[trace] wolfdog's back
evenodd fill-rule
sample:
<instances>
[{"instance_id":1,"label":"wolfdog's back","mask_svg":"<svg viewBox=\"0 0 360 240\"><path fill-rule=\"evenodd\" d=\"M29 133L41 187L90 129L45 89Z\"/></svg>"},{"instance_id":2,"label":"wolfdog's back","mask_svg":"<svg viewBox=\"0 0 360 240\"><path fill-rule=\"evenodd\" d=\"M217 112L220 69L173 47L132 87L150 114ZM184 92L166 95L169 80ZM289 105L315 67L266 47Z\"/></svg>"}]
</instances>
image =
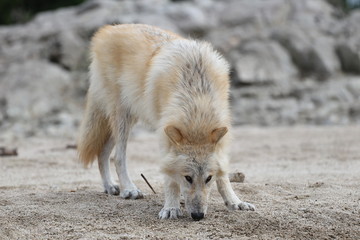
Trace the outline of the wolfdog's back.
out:
<instances>
[{"instance_id":1,"label":"wolfdog's back","mask_svg":"<svg viewBox=\"0 0 360 240\"><path fill-rule=\"evenodd\" d=\"M97 99L99 103L102 103L107 111L107 115L111 115L117 105L120 103L132 109L134 115L138 115L144 111L138 109L146 103L144 97L146 81L146 77L152 64L151 60L161 46L172 40L180 37L173 33L165 31L155 27L139 24L125 24L123 25L106 26L102 28L94 35L91 45L91 56L92 60L90 68L90 85L89 94L93 95Z\"/></svg>"}]
</instances>

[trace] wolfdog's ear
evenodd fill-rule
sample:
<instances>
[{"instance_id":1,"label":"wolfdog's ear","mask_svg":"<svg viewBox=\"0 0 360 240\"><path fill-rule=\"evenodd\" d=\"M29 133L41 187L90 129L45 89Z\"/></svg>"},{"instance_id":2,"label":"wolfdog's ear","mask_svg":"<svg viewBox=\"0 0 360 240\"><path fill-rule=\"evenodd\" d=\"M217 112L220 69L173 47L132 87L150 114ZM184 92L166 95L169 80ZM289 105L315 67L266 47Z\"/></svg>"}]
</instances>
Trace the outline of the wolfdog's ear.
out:
<instances>
[{"instance_id":1,"label":"wolfdog's ear","mask_svg":"<svg viewBox=\"0 0 360 240\"><path fill-rule=\"evenodd\" d=\"M170 125L171 126L167 126L164 130L165 132L172 142L178 145L182 142L184 138L181 132L178 128L175 127Z\"/></svg>"},{"instance_id":2,"label":"wolfdog's ear","mask_svg":"<svg viewBox=\"0 0 360 240\"><path fill-rule=\"evenodd\" d=\"M220 127L222 128L217 128L213 130L210 136L210 139L212 143L216 144L228 131L227 127Z\"/></svg>"}]
</instances>

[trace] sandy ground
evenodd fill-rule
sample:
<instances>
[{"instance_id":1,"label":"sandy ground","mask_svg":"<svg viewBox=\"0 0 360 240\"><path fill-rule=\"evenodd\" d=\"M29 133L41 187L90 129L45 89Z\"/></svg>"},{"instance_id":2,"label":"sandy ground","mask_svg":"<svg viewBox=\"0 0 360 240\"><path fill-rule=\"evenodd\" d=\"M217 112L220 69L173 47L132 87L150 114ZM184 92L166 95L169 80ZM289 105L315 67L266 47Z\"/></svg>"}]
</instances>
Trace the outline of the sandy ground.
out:
<instances>
[{"instance_id":1,"label":"sandy ground","mask_svg":"<svg viewBox=\"0 0 360 240\"><path fill-rule=\"evenodd\" d=\"M360 239L360 127L336 127L256 128L236 128L232 151L231 169L243 172L246 177L244 183L232 183L236 193L244 200L255 204L257 208L256 212L228 211L223 204L221 197L213 187L208 214L204 220L195 223L188 215L178 220L161 221L156 218L163 204L162 177L159 173L158 145L154 134L146 133L139 133L131 137L128 150L130 171L136 184L147 194L144 200L122 200L117 196L104 195L96 163L90 169L83 169L77 161L76 150L64 148L68 144L74 143L74 139L27 139L6 141L0 137L0 146L18 146L19 157L0 157L0 239L169 239L217 239L221 238L234 239ZM140 173L144 174L158 193L154 195L141 178Z\"/></svg>"}]
</instances>

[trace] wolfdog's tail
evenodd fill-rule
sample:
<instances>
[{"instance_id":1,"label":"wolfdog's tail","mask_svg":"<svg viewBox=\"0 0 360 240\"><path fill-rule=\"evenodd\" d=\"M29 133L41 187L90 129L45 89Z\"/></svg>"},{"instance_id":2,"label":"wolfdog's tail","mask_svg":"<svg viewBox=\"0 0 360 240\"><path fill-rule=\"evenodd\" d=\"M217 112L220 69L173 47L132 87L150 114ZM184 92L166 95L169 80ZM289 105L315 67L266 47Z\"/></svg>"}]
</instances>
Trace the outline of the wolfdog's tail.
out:
<instances>
[{"instance_id":1,"label":"wolfdog's tail","mask_svg":"<svg viewBox=\"0 0 360 240\"><path fill-rule=\"evenodd\" d=\"M109 121L105 114L102 110L97 104L92 101L91 96L88 96L86 108L85 115L80 128L80 132L78 140L78 151L80 160L84 165L85 167L92 163L95 159L101 152L105 144L110 137L111 133Z\"/></svg>"}]
</instances>

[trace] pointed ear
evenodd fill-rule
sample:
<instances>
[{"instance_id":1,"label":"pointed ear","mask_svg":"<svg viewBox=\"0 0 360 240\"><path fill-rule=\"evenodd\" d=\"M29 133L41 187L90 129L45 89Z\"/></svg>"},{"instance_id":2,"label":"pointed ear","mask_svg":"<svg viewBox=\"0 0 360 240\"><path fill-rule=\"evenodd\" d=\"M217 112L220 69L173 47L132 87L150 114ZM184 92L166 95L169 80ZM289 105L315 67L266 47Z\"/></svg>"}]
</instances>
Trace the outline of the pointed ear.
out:
<instances>
[{"instance_id":1,"label":"pointed ear","mask_svg":"<svg viewBox=\"0 0 360 240\"><path fill-rule=\"evenodd\" d=\"M167 126L164 130L167 135L172 142L178 145L182 142L184 138L181 132L178 128L175 127L170 125L171 126Z\"/></svg>"},{"instance_id":2,"label":"pointed ear","mask_svg":"<svg viewBox=\"0 0 360 240\"><path fill-rule=\"evenodd\" d=\"M214 129L210 135L210 138L211 142L215 144L220 141L220 140L228 131L227 127L220 127L222 128L218 128Z\"/></svg>"}]
</instances>

